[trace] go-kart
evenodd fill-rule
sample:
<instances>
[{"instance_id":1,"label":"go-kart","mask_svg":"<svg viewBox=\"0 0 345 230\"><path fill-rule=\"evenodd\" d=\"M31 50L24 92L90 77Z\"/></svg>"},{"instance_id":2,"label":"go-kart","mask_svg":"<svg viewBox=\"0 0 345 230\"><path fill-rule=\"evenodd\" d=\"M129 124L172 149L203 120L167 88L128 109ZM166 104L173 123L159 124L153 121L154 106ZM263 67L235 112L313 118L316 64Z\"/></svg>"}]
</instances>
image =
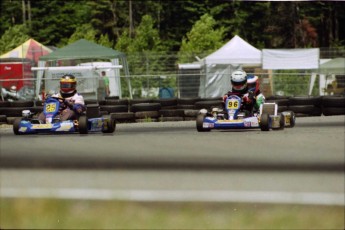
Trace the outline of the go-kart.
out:
<instances>
[{"instance_id":1,"label":"go-kart","mask_svg":"<svg viewBox=\"0 0 345 230\"><path fill-rule=\"evenodd\" d=\"M104 115L101 117L88 119L86 115L82 114L79 118L75 120L71 120L61 121L59 117L59 110L60 106L64 106L62 98L52 97L48 97L44 103L43 112L46 118L44 123L38 119L33 117L33 114L28 110L22 110L22 117L15 118L13 125L13 130L14 134L19 135L23 134L44 133L69 133L78 132L81 134L86 134L89 132L95 132L112 133L115 131L116 125L115 119L108 115Z\"/></svg>"},{"instance_id":2,"label":"go-kart","mask_svg":"<svg viewBox=\"0 0 345 230\"><path fill-rule=\"evenodd\" d=\"M285 128L283 127L294 127L295 123L295 115L293 111L288 111L278 114L278 105L275 103L265 103L260 106L258 113L252 113L243 109L242 99L236 95L229 95L224 104L224 109L218 108L212 108L211 112L206 109L202 109L200 110L196 120L196 125L197 131L202 132L209 131L212 129L248 129L259 128L263 131L268 131L271 129L280 130Z\"/></svg>"}]
</instances>

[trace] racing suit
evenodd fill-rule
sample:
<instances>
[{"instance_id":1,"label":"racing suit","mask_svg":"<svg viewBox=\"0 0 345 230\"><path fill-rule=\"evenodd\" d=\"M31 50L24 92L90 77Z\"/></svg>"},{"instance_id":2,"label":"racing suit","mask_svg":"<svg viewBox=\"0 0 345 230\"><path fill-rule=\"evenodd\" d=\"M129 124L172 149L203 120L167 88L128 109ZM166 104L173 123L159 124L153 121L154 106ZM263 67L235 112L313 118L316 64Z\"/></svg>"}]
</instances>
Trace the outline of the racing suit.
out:
<instances>
[{"instance_id":1,"label":"racing suit","mask_svg":"<svg viewBox=\"0 0 345 230\"><path fill-rule=\"evenodd\" d=\"M61 98L59 112L59 117L61 121L78 119L81 114L86 110L85 104L83 96L75 92L76 93L68 97L63 98L61 94L60 93L54 94L53 93L52 97ZM39 114L38 118L43 124L45 121L45 116L43 112Z\"/></svg>"}]
</instances>

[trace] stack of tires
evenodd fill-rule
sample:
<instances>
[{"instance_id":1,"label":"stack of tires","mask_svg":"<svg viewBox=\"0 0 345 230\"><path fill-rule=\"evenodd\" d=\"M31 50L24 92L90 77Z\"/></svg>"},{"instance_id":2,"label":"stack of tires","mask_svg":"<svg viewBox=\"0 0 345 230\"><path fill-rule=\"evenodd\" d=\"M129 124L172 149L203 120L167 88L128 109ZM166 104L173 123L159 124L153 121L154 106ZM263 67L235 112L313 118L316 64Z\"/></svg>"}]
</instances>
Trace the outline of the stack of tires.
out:
<instances>
[{"instance_id":1,"label":"stack of tires","mask_svg":"<svg viewBox=\"0 0 345 230\"><path fill-rule=\"evenodd\" d=\"M288 111L289 110L288 105L289 107L289 98L291 97L286 96L282 96L277 95L273 96L270 96L266 98L266 102L269 103L276 103L278 106L278 112Z\"/></svg>"},{"instance_id":2,"label":"stack of tires","mask_svg":"<svg viewBox=\"0 0 345 230\"><path fill-rule=\"evenodd\" d=\"M159 111L161 108L161 104L156 102L155 103L153 99L133 99L129 101L129 106L130 112L134 113L135 122L153 122L158 121L158 119L160 115Z\"/></svg>"},{"instance_id":3,"label":"stack of tires","mask_svg":"<svg viewBox=\"0 0 345 230\"><path fill-rule=\"evenodd\" d=\"M161 107L160 111L159 112L159 121L183 121L183 111L178 109L177 110L178 99L176 98L164 98L160 99L156 99L155 102L160 103Z\"/></svg>"},{"instance_id":4,"label":"stack of tires","mask_svg":"<svg viewBox=\"0 0 345 230\"><path fill-rule=\"evenodd\" d=\"M201 99L199 98L178 98L177 101L177 110L179 110L183 118L183 120L187 121L191 120L195 120L197 116L199 110L195 109L195 103L199 101Z\"/></svg>"},{"instance_id":5,"label":"stack of tires","mask_svg":"<svg viewBox=\"0 0 345 230\"><path fill-rule=\"evenodd\" d=\"M100 111L100 107L99 102L95 99L87 99L83 102L85 102L86 110L86 114L88 118L93 118L100 117L101 115Z\"/></svg>"},{"instance_id":6,"label":"stack of tires","mask_svg":"<svg viewBox=\"0 0 345 230\"><path fill-rule=\"evenodd\" d=\"M214 97L216 98L207 98L201 99L197 102L195 104L195 109L199 110L202 109L212 110L214 108L218 108L223 109L224 107L224 105L223 98L219 97Z\"/></svg>"},{"instance_id":7,"label":"stack of tires","mask_svg":"<svg viewBox=\"0 0 345 230\"><path fill-rule=\"evenodd\" d=\"M337 115L345 115L345 97L343 96L323 96L322 101L322 114L326 116Z\"/></svg>"},{"instance_id":8,"label":"stack of tires","mask_svg":"<svg viewBox=\"0 0 345 230\"><path fill-rule=\"evenodd\" d=\"M295 113L297 117L308 116L321 116L322 114L322 97L318 96L312 97L314 96L298 96L294 97L290 97L289 100L289 107L288 105L289 110L294 112Z\"/></svg>"},{"instance_id":9,"label":"stack of tires","mask_svg":"<svg viewBox=\"0 0 345 230\"><path fill-rule=\"evenodd\" d=\"M11 102L5 101L1 101L0 103L0 107L1 121L4 122L6 118L6 122L10 124L13 124L14 119L17 117L21 117L22 115L22 111L25 110L30 110L32 114L36 114L42 111L44 107L40 106L35 106L35 105L34 101L15 101Z\"/></svg>"},{"instance_id":10,"label":"stack of tires","mask_svg":"<svg viewBox=\"0 0 345 230\"><path fill-rule=\"evenodd\" d=\"M109 114L115 119L117 123L122 123L133 122L135 121L134 114L134 113L129 111L129 100L127 99L119 99L113 98L107 97L109 98L106 98L103 105L100 105L101 113L105 112L104 111L108 114Z\"/></svg>"}]
</instances>

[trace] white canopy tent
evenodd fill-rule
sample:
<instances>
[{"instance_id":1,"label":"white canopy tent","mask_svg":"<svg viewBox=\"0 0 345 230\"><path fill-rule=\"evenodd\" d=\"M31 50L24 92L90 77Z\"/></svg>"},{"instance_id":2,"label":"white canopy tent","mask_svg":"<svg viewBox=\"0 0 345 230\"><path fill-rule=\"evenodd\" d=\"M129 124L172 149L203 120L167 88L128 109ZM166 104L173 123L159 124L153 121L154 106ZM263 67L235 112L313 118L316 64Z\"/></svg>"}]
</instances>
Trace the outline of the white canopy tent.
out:
<instances>
[{"instance_id":1,"label":"white canopy tent","mask_svg":"<svg viewBox=\"0 0 345 230\"><path fill-rule=\"evenodd\" d=\"M232 39L219 49L206 57L202 60L203 64L203 68L204 74L203 73L200 80L199 97L216 97L224 95L230 88L230 76L233 71L248 66L254 67L257 66L261 66L261 51L248 43L238 36L236 34Z\"/></svg>"},{"instance_id":2,"label":"white canopy tent","mask_svg":"<svg viewBox=\"0 0 345 230\"><path fill-rule=\"evenodd\" d=\"M320 51L319 48L312 48L308 49L262 49L262 68L265 69L275 70L298 69L319 69L319 55Z\"/></svg>"}]
</instances>

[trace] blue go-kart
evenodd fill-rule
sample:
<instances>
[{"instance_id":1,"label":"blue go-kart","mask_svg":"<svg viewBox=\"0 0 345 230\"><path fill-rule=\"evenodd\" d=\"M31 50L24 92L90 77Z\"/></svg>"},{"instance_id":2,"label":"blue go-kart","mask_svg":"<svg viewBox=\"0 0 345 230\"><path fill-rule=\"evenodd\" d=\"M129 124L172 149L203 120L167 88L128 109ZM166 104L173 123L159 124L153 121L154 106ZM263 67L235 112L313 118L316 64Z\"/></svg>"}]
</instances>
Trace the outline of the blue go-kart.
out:
<instances>
[{"instance_id":1,"label":"blue go-kart","mask_svg":"<svg viewBox=\"0 0 345 230\"><path fill-rule=\"evenodd\" d=\"M18 135L25 134L48 133L71 133L78 132L81 134L88 134L89 132L93 132L114 133L116 126L116 122L114 118L110 115L104 115L101 117L88 119L86 115L82 114L77 120L71 120L61 121L59 118L59 107L64 105L60 98L52 97L48 97L45 101L44 105L43 112L46 118L45 123L43 123L39 120L37 118L33 118L33 114L28 110L23 110L22 113L23 116L14 120L13 126L13 130L14 134Z\"/></svg>"},{"instance_id":2,"label":"blue go-kart","mask_svg":"<svg viewBox=\"0 0 345 230\"><path fill-rule=\"evenodd\" d=\"M275 103L265 103L261 105L260 110L256 113L252 113L248 111L243 110L242 103L242 99L235 95L230 95L226 100L224 104L224 109L220 108L212 108L212 112L205 109L200 110L196 120L196 125L197 131L202 132L209 131L213 129L259 129L263 131L268 131L271 129L275 129L280 130L285 128L283 127L293 127L295 124L295 115L292 111L288 111L278 114L278 105Z\"/></svg>"}]
</instances>

